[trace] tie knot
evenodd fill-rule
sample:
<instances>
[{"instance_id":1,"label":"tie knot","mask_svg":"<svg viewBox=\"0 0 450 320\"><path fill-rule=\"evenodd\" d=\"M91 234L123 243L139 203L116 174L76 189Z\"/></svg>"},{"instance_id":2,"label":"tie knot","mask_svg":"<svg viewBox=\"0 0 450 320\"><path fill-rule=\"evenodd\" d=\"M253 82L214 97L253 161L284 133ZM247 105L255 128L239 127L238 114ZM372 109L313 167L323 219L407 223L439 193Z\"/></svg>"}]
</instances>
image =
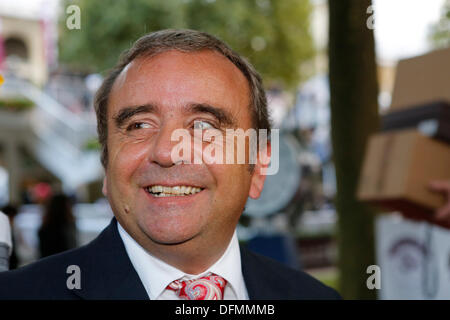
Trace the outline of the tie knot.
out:
<instances>
[{"instance_id":1,"label":"tie knot","mask_svg":"<svg viewBox=\"0 0 450 320\"><path fill-rule=\"evenodd\" d=\"M223 300L224 291L227 281L223 278L214 274L211 275L192 280L176 280L167 286L167 289L175 291L180 298L188 300Z\"/></svg>"}]
</instances>

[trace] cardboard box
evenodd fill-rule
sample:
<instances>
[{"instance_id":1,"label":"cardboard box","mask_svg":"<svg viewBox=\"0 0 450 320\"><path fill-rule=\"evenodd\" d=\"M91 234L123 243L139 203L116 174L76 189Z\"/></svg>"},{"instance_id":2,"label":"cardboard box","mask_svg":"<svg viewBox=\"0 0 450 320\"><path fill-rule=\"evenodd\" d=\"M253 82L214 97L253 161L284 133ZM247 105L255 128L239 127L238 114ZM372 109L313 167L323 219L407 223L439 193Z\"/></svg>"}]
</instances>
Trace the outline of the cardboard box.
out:
<instances>
[{"instance_id":1,"label":"cardboard box","mask_svg":"<svg viewBox=\"0 0 450 320\"><path fill-rule=\"evenodd\" d=\"M439 50L424 55L399 61L396 72L396 77L393 92L390 110L394 111L401 109L413 107L425 103L429 103L435 101L450 101L450 48Z\"/></svg>"},{"instance_id":2,"label":"cardboard box","mask_svg":"<svg viewBox=\"0 0 450 320\"><path fill-rule=\"evenodd\" d=\"M369 141L360 178L358 192L358 198L363 201L367 201L378 205L386 209L400 211L413 218L428 217L435 209L445 205L445 196L428 190L428 183L432 180L450 180L450 145L427 137L416 130L409 130L396 131L379 133L372 136Z\"/></svg>"}]
</instances>

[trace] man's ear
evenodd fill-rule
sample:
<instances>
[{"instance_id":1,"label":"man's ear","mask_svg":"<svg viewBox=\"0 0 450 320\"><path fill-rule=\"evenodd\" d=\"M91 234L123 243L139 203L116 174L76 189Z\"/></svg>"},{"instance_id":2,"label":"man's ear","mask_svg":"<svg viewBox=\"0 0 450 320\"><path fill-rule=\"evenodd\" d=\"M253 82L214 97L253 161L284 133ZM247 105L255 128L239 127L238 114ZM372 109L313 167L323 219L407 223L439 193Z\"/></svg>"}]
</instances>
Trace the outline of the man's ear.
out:
<instances>
[{"instance_id":1,"label":"man's ear","mask_svg":"<svg viewBox=\"0 0 450 320\"><path fill-rule=\"evenodd\" d=\"M105 197L107 197L107 177L105 176L103 180L102 192Z\"/></svg>"},{"instance_id":2,"label":"man's ear","mask_svg":"<svg viewBox=\"0 0 450 320\"><path fill-rule=\"evenodd\" d=\"M266 176L266 172L268 167L270 163L271 151L271 146L270 141L267 141L266 148L258 152L257 160L252 174L251 183L249 192L249 196L253 199L258 199L263 189Z\"/></svg>"}]
</instances>

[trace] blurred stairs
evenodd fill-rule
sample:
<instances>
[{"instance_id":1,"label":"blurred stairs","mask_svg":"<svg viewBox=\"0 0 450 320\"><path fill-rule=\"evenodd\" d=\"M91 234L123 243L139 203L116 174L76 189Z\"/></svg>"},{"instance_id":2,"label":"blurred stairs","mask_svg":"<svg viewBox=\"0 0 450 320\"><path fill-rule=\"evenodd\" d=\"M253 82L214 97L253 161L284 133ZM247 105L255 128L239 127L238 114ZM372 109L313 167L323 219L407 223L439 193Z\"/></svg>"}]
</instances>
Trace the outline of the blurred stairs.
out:
<instances>
[{"instance_id":1,"label":"blurred stairs","mask_svg":"<svg viewBox=\"0 0 450 320\"><path fill-rule=\"evenodd\" d=\"M13 78L6 78L0 92L4 96L21 96L30 100L36 105L30 112L19 112L15 114L3 111L0 117L0 141L19 140L41 165L56 177L61 180L64 191L71 192L75 190L80 186L101 178L103 172L98 151L85 150L86 142L96 137L96 124L93 118L87 119L70 111L47 94L30 83L25 81ZM18 164L9 164L14 166Z\"/></svg>"}]
</instances>

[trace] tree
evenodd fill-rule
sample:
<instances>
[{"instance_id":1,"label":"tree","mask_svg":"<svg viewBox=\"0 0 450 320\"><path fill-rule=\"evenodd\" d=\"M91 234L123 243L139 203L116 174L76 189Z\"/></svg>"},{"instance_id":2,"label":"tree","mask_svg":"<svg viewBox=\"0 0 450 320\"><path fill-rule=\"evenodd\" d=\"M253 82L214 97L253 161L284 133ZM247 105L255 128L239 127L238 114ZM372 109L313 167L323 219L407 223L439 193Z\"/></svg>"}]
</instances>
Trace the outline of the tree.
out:
<instances>
[{"instance_id":1,"label":"tree","mask_svg":"<svg viewBox=\"0 0 450 320\"><path fill-rule=\"evenodd\" d=\"M81 10L81 30L67 30L64 19L60 22L61 35L59 45L60 58L62 62L70 65L72 69L88 72L99 72L104 73L115 65L120 54L131 46L132 42L142 35L150 31L169 27L178 28L184 26L184 13L179 9L179 0L140 0L126 1L104 0L99 1L85 0L76 1ZM73 2L68 0L67 5Z\"/></svg>"},{"instance_id":2,"label":"tree","mask_svg":"<svg viewBox=\"0 0 450 320\"><path fill-rule=\"evenodd\" d=\"M61 24L60 52L62 61L78 69L90 71L103 72L112 67L120 53L127 48L140 36L148 32L166 28L190 28L211 33L225 41L234 49L248 58L262 74L267 82L277 82L290 87L296 87L302 78L299 68L302 63L312 58L314 53L312 41L309 31L309 16L311 8L308 0L183 0L145 0L123 1L105 0L99 1L81 0L77 3L81 10L81 30L67 30L64 23Z\"/></svg>"},{"instance_id":3,"label":"tree","mask_svg":"<svg viewBox=\"0 0 450 320\"><path fill-rule=\"evenodd\" d=\"M314 52L310 35L308 31L310 6L308 1L296 0L232 0L209 2L202 0L192 0L187 8L187 25L191 28L212 33L231 45L236 51L249 58L256 67L263 75L265 79L290 85L296 86L301 78L298 68L302 62L312 57Z\"/></svg>"},{"instance_id":4,"label":"tree","mask_svg":"<svg viewBox=\"0 0 450 320\"><path fill-rule=\"evenodd\" d=\"M444 3L442 10L442 14L438 22L433 26L432 25L432 30L430 39L434 48L445 48L450 47L450 1L448 0Z\"/></svg>"},{"instance_id":5,"label":"tree","mask_svg":"<svg viewBox=\"0 0 450 320\"><path fill-rule=\"evenodd\" d=\"M375 293L367 288L366 281L369 276L366 272L367 267L374 264L374 209L356 199L356 194L361 167L368 137L378 129L377 82L373 31L368 28L367 20L369 16L366 11L370 5L370 0L329 0L329 65L332 141L334 162L336 171L337 193L335 201L338 214L338 235L340 282L340 291L345 299L362 299L375 298Z\"/></svg>"}]
</instances>

